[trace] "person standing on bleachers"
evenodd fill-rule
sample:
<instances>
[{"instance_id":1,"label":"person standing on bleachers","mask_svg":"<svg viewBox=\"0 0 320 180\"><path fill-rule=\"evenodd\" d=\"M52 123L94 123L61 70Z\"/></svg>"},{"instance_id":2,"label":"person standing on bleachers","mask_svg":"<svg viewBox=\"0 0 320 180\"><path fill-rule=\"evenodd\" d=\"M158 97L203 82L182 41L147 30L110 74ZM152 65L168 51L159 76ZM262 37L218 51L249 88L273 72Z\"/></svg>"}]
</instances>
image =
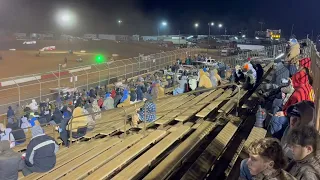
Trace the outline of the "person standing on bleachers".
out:
<instances>
[{"instance_id":1,"label":"person standing on bleachers","mask_svg":"<svg viewBox=\"0 0 320 180\"><path fill-rule=\"evenodd\" d=\"M289 133L288 138L288 143L290 144L293 154L293 161L288 165L287 170L293 176L298 179L309 180L320 180L320 162L319 145L318 147L319 139L319 135L317 131L314 127L308 126L302 126L302 127L294 129Z\"/></svg>"},{"instance_id":2,"label":"person standing on bleachers","mask_svg":"<svg viewBox=\"0 0 320 180\"><path fill-rule=\"evenodd\" d=\"M30 142L27 147L25 159L25 165L22 171L24 175L25 176L26 176L34 172L47 172L53 168L55 168L54 167L56 163L56 153L58 152L59 148L59 147L55 140L51 137L45 134L43 130L39 125L36 125L31 128L32 136L32 138Z\"/></svg>"},{"instance_id":3,"label":"person standing on bleachers","mask_svg":"<svg viewBox=\"0 0 320 180\"><path fill-rule=\"evenodd\" d=\"M282 148L278 140L273 138L263 138L265 139L256 140L252 142L248 149L249 154L249 158L242 161L240 167L240 175L239 180L252 180L256 179L263 180L295 180L295 178L283 169L287 166L285 157L283 153Z\"/></svg>"},{"instance_id":4,"label":"person standing on bleachers","mask_svg":"<svg viewBox=\"0 0 320 180\"><path fill-rule=\"evenodd\" d=\"M10 147L10 142L8 141L0 141L0 179L3 180L17 180L18 178L18 171L22 170L24 168L24 164L25 164L22 158L20 153L14 152Z\"/></svg>"}]
</instances>

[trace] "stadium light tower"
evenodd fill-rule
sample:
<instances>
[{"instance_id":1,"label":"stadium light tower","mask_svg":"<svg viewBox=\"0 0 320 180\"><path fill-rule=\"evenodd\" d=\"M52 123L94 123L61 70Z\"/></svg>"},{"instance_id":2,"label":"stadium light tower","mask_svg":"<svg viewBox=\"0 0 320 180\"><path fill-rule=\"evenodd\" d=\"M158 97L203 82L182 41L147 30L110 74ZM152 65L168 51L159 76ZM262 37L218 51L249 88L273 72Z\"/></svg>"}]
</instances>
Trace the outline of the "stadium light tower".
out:
<instances>
[{"instance_id":1,"label":"stadium light tower","mask_svg":"<svg viewBox=\"0 0 320 180\"><path fill-rule=\"evenodd\" d=\"M161 27L165 27L169 24L165 21L162 21L160 25L160 27L159 25L157 31L158 29L158 38L159 40L160 33L160 29Z\"/></svg>"},{"instance_id":2,"label":"stadium light tower","mask_svg":"<svg viewBox=\"0 0 320 180\"><path fill-rule=\"evenodd\" d=\"M198 23L194 23L196 24L194 25L196 30L196 35L198 35L198 30L199 24Z\"/></svg>"},{"instance_id":3,"label":"stadium light tower","mask_svg":"<svg viewBox=\"0 0 320 180\"><path fill-rule=\"evenodd\" d=\"M72 11L68 9L62 9L64 10L60 10L56 12L56 17L55 15L56 23L64 29L70 29L74 28L74 27L76 23L76 14Z\"/></svg>"}]
</instances>

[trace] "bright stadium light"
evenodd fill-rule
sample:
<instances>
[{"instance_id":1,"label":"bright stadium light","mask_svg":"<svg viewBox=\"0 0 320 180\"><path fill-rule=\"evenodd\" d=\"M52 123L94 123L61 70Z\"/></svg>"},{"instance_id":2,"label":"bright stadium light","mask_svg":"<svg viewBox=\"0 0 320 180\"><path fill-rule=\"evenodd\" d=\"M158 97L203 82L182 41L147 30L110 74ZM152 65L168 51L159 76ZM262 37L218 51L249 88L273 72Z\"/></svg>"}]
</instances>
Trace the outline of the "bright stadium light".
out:
<instances>
[{"instance_id":1,"label":"bright stadium light","mask_svg":"<svg viewBox=\"0 0 320 180\"><path fill-rule=\"evenodd\" d=\"M58 10L56 13L55 20L56 18L56 23L64 29L70 29L74 27L76 23L77 20L76 15L74 12L68 9L61 9L63 10Z\"/></svg>"},{"instance_id":2,"label":"bright stadium light","mask_svg":"<svg viewBox=\"0 0 320 180\"><path fill-rule=\"evenodd\" d=\"M224 25L220 24L218 26L219 28L223 28L221 27Z\"/></svg>"},{"instance_id":3,"label":"bright stadium light","mask_svg":"<svg viewBox=\"0 0 320 180\"><path fill-rule=\"evenodd\" d=\"M213 26L214 26L214 23L212 21L210 25Z\"/></svg>"},{"instance_id":4,"label":"bright stadium light","mask_svg":"<svg viewBox=\"0 0 320 180\"><path fill-rule=\"evenodd\" d=\"M199 24L197 23L195 23L195 27L198 28Z\"/></svg>"},{"instance_id":5,"label":"bright stadium light","mask_svg":"<svg viewBox=\"0 0 320 180\"><path fill-rule=\"evenodd\" d=\"M167 26L167 22L165 21L164 20L161 24L163 25L161 26Z\"/></svg>"}]
</instances>

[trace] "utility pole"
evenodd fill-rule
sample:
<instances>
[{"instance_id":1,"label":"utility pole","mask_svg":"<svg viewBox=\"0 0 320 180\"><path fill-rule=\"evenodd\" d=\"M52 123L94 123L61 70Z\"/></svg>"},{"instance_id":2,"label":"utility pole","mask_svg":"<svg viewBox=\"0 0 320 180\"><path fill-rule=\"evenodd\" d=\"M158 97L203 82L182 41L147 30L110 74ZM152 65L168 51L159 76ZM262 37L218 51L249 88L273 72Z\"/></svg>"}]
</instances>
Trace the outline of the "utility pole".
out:
<instances>
[{"instance_id":1,"label":"utility pole","mask_svg":"<svg viewBox=\"0 0 320 180\"><path fill-rule=\"evenodd\" d=\"M291 33L291 37L293 34L294 24L292 24Z\"/></svg>"}]
</instances>

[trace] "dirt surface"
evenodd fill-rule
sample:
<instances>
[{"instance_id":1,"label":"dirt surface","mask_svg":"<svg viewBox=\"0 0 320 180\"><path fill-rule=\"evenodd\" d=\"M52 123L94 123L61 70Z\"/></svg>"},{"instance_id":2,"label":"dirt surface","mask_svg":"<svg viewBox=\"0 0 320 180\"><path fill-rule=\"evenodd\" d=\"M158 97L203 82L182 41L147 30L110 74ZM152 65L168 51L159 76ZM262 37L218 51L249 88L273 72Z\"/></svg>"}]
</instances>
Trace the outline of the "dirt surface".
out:
<instances>
[{"instance_id":1,"label":"dirt surface","mask_svg":"<svg viewBox=\"0 0 320 180\"><path fill-rule=\"evenodd\" d=\"M83 44L88 46L85 53L79 53L81 47L72 55L68 54L66 50L59 49L58 45L57 50L52 52L41 52L39 57L35 57L38 51L32 50L2 51L3 60L0 63L0 73L1 81L12 80L7 77L44 73L49 73L58 69L58 64L64 63L64 57L68 57L68 64L66 68L88 65L94 63L96 54L102 54L106 57L110 54L118 53L121 58L137 57L139 53L150 54L158 53L165 50L174 50L169 48L161 48L154 44L142 43L118 43L107 41L96 41L94 42L83 42ZM61 87L80 87L80 89L85 89L115 82L119 78L126 79L144 73L157 70L164 67L172 64L178 56L162 56L162 58L158 58L157 61L146 61L139 63L135 60L127 60L123 61L115 60L109 65L103 64L96 65L90 70L74 73L72 74L78 78L75 82L71 75L62 76L60 81ZM58 87L58 77L52 77L48 79L24 83L20 83L19 87L16 85L0 87L0 114L5 113L8 106L16 107L17 104L25 105L30 103L34 97L38 102L47 98L54 101L57 95L50 90ZM74 61L80 55L85 62L80 63ZM179 57L183 59L187 56L184 51ZM35 48L44 47L37 44ZM94 47L89 46L87 43L92 43ZM74 43L74 46L80 47L80 45ZM46 44L48 46L53 44ZM133 65L129 64L136 63ZM58 76L57 72L55 75Z\"/></svg>"},{"instance_id":2,"label":"dirt surface","mask_svg":"<svg viewBox=\"0 0 320 180\"><path fill-rule=\"evenodd\" d=\"M102 55L106 61L110 60L112 58L112 54L117 54L118 56L114 58L116 60L135 57L139 56L139 53L144 54L150 54L159 53L163 51L175 50L171 48L164 48L157 45L143 42L118 42L105 40L97 41L90 41L76 40L71 42L60 40L61 41L47 40L37 41L37 44L33 45L24 45L22 41L14 40L16 41L8 41L0 42L0 53L2 56L2 60L0 60L0 79L17 76L32 74L44 73L50 71L57 71L59 64L64 64L64 58L67 57L68 61L68 68L86 65L96 63L94 58L98 55ZM40 52L40 57L36 56L41 48L46 47L47 46L56 46L56 51L48 52ZM83 62L75 62L80 56L83 60ZM71 49L75 52L72 55L67 52ZM80 53L81 50L85 50L87 53ZM9 51L9 49L16 49L16 51Z\"/></svg>"}]
</instances>

